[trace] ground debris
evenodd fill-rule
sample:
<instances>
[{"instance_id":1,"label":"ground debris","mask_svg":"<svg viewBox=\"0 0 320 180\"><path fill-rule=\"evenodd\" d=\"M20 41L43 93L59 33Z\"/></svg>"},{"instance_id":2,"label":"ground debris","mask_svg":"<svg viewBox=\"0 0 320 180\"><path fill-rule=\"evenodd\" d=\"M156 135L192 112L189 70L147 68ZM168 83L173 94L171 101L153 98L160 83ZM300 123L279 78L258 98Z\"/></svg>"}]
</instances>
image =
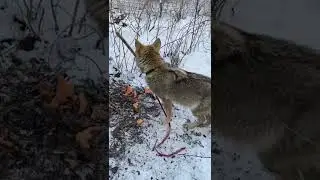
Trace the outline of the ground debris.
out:
<instances>
[{"instance_id":1,"label":"ground debris","mask_svg":"<svg viewBox=\"0 0 320 180\"><path fill-rule=\"evenodd\" d=\"M64 73L58 73L54 72L50 69L48 64L33 57L30 61L11 65L7 70L0 73L0 177L4 179L53 179L80 179L84 177L91 179L99 179L101 176L101 169L106 169L107 155L106 149L107 139L108 106L107 95L108 83L106 78L94 86L86 81L79 84L73 84ZM86 129L90 130L90 126L99 129L99 133L89 133L90 136L80 136ZM100 107L99 112L105 116L98 118L98 116L93 109L98 106Z\"/></svg>"},{"instance_id":2,"label":"ground debris","mask_svg":"<svg viewBox=\"0 0 320 180\"><path fill-rule=\"evenodd\" d=\"M155 114L159 114L161 109L150 92L145 92L145 89L142 87L133 87L121 80L111 79L113 80L109 87L109 95L110 99L109 102L110 116L109 123L110 123L111 132L112 137L110 137L109 153L109 157L114 158L120 158L124 157L124 151L127 146L131 146L135 144L140 144L144 143L143 132L143 127L151 124L146 121L150 119L149 115Z\"/></svg>"}]
</instances>

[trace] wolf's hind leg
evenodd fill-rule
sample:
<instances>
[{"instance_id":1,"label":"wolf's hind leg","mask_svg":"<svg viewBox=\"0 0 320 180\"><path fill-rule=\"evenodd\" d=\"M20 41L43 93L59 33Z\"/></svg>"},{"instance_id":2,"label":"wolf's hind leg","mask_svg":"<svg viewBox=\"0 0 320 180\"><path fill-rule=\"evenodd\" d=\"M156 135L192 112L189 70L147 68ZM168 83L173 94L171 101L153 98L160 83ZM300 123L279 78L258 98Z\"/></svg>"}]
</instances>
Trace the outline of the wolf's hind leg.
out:
<instances>
[{"instance_id":1,"label":"wolf's hind leg","mask_svg":"<svg viewBox=\"0 0 320 180\"><path fill-rule=\"evenodd\" d=\"M193 129L193 128L202 126L206 124L205 122L207 121L208 123L209 119L207 118L212 117L207 115L210 113L211 108L210 103L210 99L206 99L200 103L196 108L192 110L193 115L196 117L197 117L197 121L192 123L187 123L183 125L184 128L189 129Z\"/></svg>"},{"instance_id":2,"label":"wolf's hind leg","mask_svg":"<svg viewBox=\"0 0 320 180\"><path fill-rule=\"evenodd\" d=\"M197 120L196 122L188 123L184 124L183 127L187 129L187 130L192 129L196 127L203 127L205 120L206 122L205 116L197 116Z\"/></svg>"},{"instance_id":3,"label":"wolf's hind leg","mask_svg":"<svg viewBox=\"0 0 320 180\"><path fill-rule=\"evenodd\" d=\"M205 119L205 122L199 125L198 127L205 127L210 125L211 123L211 115L203 115Z\"/></svg>"}]
</instances>

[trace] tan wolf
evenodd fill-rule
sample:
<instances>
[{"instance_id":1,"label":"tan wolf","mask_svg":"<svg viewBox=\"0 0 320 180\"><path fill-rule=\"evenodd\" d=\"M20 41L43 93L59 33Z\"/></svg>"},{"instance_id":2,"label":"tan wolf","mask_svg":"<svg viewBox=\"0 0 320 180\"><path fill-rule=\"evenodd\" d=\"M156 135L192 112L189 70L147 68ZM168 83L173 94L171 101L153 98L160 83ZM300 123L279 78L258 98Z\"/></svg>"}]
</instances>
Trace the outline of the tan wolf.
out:
<instances>
[{"instance_id":1,"label":"tan wolf","mask_svg":"<svg viewBox=\"0 0 320 180\"><path fill-rule=\"evenodd\" d=\"M320 175L320 94L320 53L306 46L298 45L291 41L271 37L266 35L251 33L242 30L226 23L220 22L213 27L213 38L215 62L214 75L214 116L213 127L217 130L217 134L242 144L246 144L255 149L264 167L275 173L278 179L287 180L295 180L299 179L312 180L319 179Z\"/></svg>"},{"instance_id":2,"label":"tan wolf","mask_svg":"<svg viewBox=\"0 0 320 180\"><path fill-rule=\"evenodd\" d=\"M146 81L150 88L156 95L162 99L167 116L166 121L167 122L171 121L172 115L172 103L174 103L190 108L194 116L197 117L198 121L184 124L184 127L190 129L199 126L208 126L211 122L211 78L198 74L186 71L182 69L169 67L168 63L165 62L160 55L160 50L161 42L158 37L152 45L144 45L137 40L135 42L136 62L141 71L146 74Z\"/></svg>"}]
</instances>

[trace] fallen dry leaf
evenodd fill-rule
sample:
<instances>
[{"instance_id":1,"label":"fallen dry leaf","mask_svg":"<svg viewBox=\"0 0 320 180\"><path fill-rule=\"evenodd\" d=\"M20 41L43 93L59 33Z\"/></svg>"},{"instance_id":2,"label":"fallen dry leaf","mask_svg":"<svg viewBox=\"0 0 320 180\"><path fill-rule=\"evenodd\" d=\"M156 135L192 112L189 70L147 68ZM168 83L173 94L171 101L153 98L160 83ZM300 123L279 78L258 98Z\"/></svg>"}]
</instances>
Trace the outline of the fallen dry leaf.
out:
<instances>
[{"instance_id":1,"label":"fallen dry leaf","mask_svg":"<svg viewBox=\"0 0 320 180\"><path fill-rule=\"evenodd\" d=\"M144 89L144 93L147 94L153 94L153 92L149 89L151 88L145 87Z\"/></svg>"},{"instance_id":2,"label":"fallen dry leaf","mask_svg":"<svg viewBox=\"0 0 320 180\"><path fill-rule=\"evenodd\" d=\"M133 102L136 102L134 103L139 102L139 98L135 90L133 93Z\"/></svg>"},{"instance_id":3,"label":"fallen dry leaf","mask_svg":"<svg viewBox=\"0 0 320 180\"><path fill-rule=\"evenodd\" d=\"M86 149L90 148L90 146L89 142L96 133L101 131L101 127L95 126L91 127L89 127L86 129L82 131L77 133L76 136L76 141L78 141L80 145L81 148L86 148Z\"/></svg>"},{"instance_id":4,"label":"fallen dry leaf","mask_svg":"<svg viewBox=\"0 0 320 180\"><path fill-rule=\"evenodd\" d=\"M141 126L144 121L143 119L138 119L137 121L137 125L140 126Z\"/></svg>"},{"instance_id":5,"label":"fallen dry leaf","mask_svg":"<svg viewBox=\"0 0 320 180\"><path fill-rule=\"evenodd\" d=\"M125 91L124 96L128 96L134 92L133 88L129 85L125 87Z\"/></svg>"},{"instance_id":6,"label":"fallen dry leaf","mask_svg":"<svg viewBox=\"0 0 320 180\"><path fill-rule=\"evenodd\" d=\"M124 96L131 97L132 97L132 99L134 103L139 102L139 97L137 93L132 87L133 86L128 85L127 87L126 85L124 92L125 90Z\"/></svg>"},{"instance_id":7,"label":"fallen dry leaf","mask_svg":"<svg viewBox=\"0 0 320 180\"><path fill-rule=\"evenodd\" d=\"M88 103L86 98L83 92L82 91L79 95L79 103L80 105L78 114L79 113L80 114L84 113L87 107Z\"/></svg>"},{"instance_id":8,"label":"fallen dry leaf","mask_svg":"<svg viewBox=\"0 0 320 180\"><path fill-rule=\"evenodd\" d=\"M137 102L133 103L133 111L136 113L140 112L139 111L139 104L140 103Z\"/></svg>"},{"instance_id":9,"label":"fallen dry leaf","mask_svg":"<svg viewBox=\"0 0 320 180\"><path fill-rule=\"evenodd\" d=\"M74 91L74 87L72 83L66 81L63 76L59 75L57 75L57 86L56 97L59 104L65 103L68 99L68 97L73 97Z\"/></svg>"}]
</instances>

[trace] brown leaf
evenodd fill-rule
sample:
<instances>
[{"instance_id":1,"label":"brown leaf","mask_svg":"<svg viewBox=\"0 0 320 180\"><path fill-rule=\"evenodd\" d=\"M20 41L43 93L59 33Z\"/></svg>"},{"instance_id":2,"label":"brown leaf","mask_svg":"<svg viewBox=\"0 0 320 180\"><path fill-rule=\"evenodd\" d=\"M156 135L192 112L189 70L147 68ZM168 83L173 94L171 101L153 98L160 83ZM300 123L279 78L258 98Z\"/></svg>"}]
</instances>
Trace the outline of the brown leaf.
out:
<instances>
[{"instance_id":1,"label":"brown leaf","mask_svg":"<svg viewBox=\"0 0 320 180\"><path fill-rule=\"evenodd\" d=\"M128 96L134 92L133 88L129 85L125 87L125 91L124 96Z\"/></svg>"},{"instance_id":2,"label":"brown leaf","mask_svg":"<svg viewBox=\"0 0 320 180\"><path fill-rule=\"evenodd\" d=\"M74 91L74 87L72 83L66 81L63 76L59 75L57 77L57 86L56 97L59 104L65 103L68 99L68 97L73 97Z\"/></svg>"},{"instance_id":3,"label":"brown leaf","mask_svg":"<svg viewBox=\"0 0 320 180\"><path fill-rule=\"evenodd\" d=\"M144 121L143 119L138 119L137 121L137 125L140 126L141 126Z\"/></svg>"},{"instance_id":4,"label":"brown leaf","mask_svg":"<svg viewBox=\"0 0 320 180\"><path fill-rule=\"evenodd\" d=\"M137 103L138 101L139 103L139 97L136 92L137 91L134 91L132 97L133 95L133 102Z\"/></svg>"},{"instance_id":5,"label":"brown leaf","mask_svg":"<svg viewBox=\"0 0 320 180\"><path fill-rule=\"evenodd\" d=\"M83 92L82 91L79 95L79 102L80 106L79 109L79 114L80 114L84 113L87 107L88 103L86 98Z\"/></svg>"},{"instance_id":6,"label":"brown leaf","mask_svg":"<svg viewBox=\"0 0 320 180\"><path fill-rule=\"evenodd\" d=\"M82 131L77 133L76 136L76 141L78 141L80 145L81 148L86 148L86 149L90 148L90 146L89 142L93 137L95 133L95 132L99 132L101 131L101 127L95 126L91 126L93 127L88 127L88 128Z\"/></svg>"},{"instance_id":7,"label":"brown leaf","mask_svg":"<svg viewBox=\"0 0 320 180\"><path fill-rule=\"evenodd\" d=\"M144 93L147 94L153 94L153 92L149 89L151 88L145 87L144 89Z\"/></svg>"},{"instance_id":8,"label":"brown leaf","mask_svg":"<svg viewBox=\"0 0 320 180\"><path fill-rule=\"evenodd\" d=\"M139 111L139 103L137 102L136 101L133 105L133 111L136 113L140 112Z\"/></svg>"}]
</instances>

